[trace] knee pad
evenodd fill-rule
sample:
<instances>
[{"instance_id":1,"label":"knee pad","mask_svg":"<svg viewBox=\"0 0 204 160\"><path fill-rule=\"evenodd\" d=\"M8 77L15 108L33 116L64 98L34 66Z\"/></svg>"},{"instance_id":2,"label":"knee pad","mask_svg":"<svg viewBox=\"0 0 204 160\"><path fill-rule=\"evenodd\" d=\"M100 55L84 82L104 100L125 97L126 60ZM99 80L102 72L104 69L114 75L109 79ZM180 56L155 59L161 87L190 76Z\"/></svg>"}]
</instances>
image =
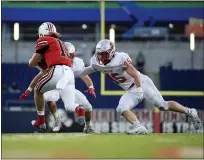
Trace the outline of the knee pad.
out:
<instances>
[{"instance_id":1,"label":"knee pad","mask_svg":"<svg viewBox=\"0 0 204 160\"><path fill-rule=\"evenodd\" d=\"M168 110L169 106L168 108L168 102L164 101L163 102L163 103L158 106L156 106L159 110L164 111Z\"/></svg>"},{"instance_id":2,"label":"knee pad","mask_svg":"<svg viewBox=\"0 0 204 160\"><path fill-rule=\"evenodd\" d=\"M85 111L92 111L92 105L90 103L86 103L88 104L84 105L85 109Z\"/></svg>"},{"instance_id":3,"label":"knee pad","mask_svg":"<svg viewBox=\"0 0 204 160\"><path fill-rule=\"evenodd\" d=\"M70 112L74 112L75 110L76 109L69 106L71 105L66 105L65 108L66 111Z\"/></svg>"},{"instance_id":4,"label":"knee pad","mask_svg":"<svg viewBox=\"0 0 204 160\"><path fill-rule=\"evenodd\" d=\"M120 113L121 115L126 109L127 111L128 107L126 107L123 105L118 105L116 109L116 111Z\"/></svg>"},{"instance_id":5,"label":"knee pad","mask_svg":"<svg viewBox=\"0 0 204 160\"><path fill-rule=\"evenodd\" d=\"M150 100L151 104L156 107L160 110L164 110L162 111L168 110L169 106L168 108L168 102L163 99L163 97L158 95L159 96L154 96L154 98Z\"/></svg>"},{"instance_id":6,"label":"knee pad","mask_svg":"<svg viewBox=\"0 0 204 160\"><path fill-rule=\"evenodd\" d=\"M66 111L73 112L75 112L75 108L79 105L74 103L73 104L69 103L68 103L64 105Z\"/></svg>"},{"instance_id":7,"label":"knee pad","mask_svg":"<svg viewBox=\"0 0 204 160\"><path fill-rule=\"evenodd\" d=\"M60 95L58 91L54 90L46 92L43 94L44 100L45 102L52 101L56 102L57 101L60 99Z\"/></svg>"}]
</instances>

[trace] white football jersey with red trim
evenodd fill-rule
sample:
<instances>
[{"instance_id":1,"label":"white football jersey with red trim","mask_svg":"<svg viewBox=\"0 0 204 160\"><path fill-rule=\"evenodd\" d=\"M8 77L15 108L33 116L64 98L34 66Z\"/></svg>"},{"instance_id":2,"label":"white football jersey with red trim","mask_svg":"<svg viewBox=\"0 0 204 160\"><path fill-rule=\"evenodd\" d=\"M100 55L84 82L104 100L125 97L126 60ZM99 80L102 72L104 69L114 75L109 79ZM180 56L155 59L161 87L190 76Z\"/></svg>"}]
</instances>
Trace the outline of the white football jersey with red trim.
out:
<instances>
[{"instance_id":1,"label":"white football jersey with red trim","mask_svg":"<svg viewBox=\"0 0 204 160\"><path fill-rule=\"evenodd\" d=\"M73 72L77 70L80 70L84 68L85 66L83 60L77 57L76 56L73 60L73 62L72 67L71 67Z\"/></svg>"},{"instance_id":2,"label":"white football jersey with red trim","mask_svg":"<svg viewBox=\"0 0 204 160\"><path fill-rule=\"evenodd\" d=\"M90 63L93 68L97 71L99 71L103 73L108 75L113 81L125 90L128 90L134 82L134 80L125 70L127 66L128 63L132 63L132 61L128 54L123 52L115 52L114 56L112 59L108 64L104 65L99 63L96 56L94 55L91 59Z\"/></svg>"}]
</instances>

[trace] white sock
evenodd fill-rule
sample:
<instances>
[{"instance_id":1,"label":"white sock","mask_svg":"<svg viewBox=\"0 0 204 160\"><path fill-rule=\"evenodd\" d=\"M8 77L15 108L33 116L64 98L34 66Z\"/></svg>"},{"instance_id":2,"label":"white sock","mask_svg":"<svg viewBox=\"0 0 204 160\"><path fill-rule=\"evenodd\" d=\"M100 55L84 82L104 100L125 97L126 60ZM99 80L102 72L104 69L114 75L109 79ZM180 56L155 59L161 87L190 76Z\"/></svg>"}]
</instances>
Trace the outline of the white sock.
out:
<instances>
[{"instance_id":1,"label":"white sock","mask_svg":"<svg viewBox=\"0 0 204 160\"><path fill-rule=\"evenodd\" d=\"M133 126L135 127L140 126L140 121L138 120L135 122L134 122Z\"/></svg>"},{"instance_id":2,"label":"white sock","mask_svg":"<svg viewBox=\"0 0 204 160\"><path fill-rule=\"evenodd\" d=\"M57 112L57 110L53 115L54 119L58 118L59 116Z\"/></svg>"},{"instance_id":3,"label":"white sock","mask_svg":"<svg viewBox=\"0 0 204 160\"><path fill-rule=\"evenodd\" d=\"M87 127L91 126L91 121L87 121L89 122L85 122L85 127Z\"/></svg>"},{"instance_id":4,"label":"white sock","mask_svg":"<svg viewBox=\"0 0 204 160\"><path fill-rule=\"evenodd\" d=\"M41 116L44 115L44 111L37 111L37 114Z\"/></svg>"},{"instance_id":5,"label":"white sock","mask_svg":"<svg viewBox=\"0 0 204 160\"><path fill-rule=\"evenodd\" d=\"M186 107L184 107L184 111L188 116L190 113L190 108Z\"/></svg>"}]
</instances>

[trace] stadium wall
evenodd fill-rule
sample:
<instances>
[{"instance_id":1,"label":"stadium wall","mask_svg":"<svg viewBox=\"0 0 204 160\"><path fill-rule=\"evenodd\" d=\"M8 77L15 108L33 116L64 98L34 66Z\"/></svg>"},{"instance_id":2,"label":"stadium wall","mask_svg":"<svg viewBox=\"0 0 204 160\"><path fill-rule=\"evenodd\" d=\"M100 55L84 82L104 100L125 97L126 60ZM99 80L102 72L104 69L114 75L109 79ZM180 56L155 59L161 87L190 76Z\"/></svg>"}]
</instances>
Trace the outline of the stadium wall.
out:
<instances>
[{"instance_id":1,"label":"stadium wall","mask_svg":"<svg viewBox=\"0 0 204 160\"><path fill-rule=\"evenodd\" d=\"M159 67L168 64L170 61L172 64L174 69L191 69L191 52L189 48L189 42L146 42L147 43L141 42L116 42L116 46L117 50L123 52L127 52L133 60L133 64L135 64L137 55L141 51L144 55L146 63L145 66L145 70L148 72L154 72L159 73ZM27 63L32 55L34 51L35 42L23 42L19 41L16 45L13 41L6 42L8 41L2 41L2 62L4 63ZM72 41L76 48L78 56L82 58L85 62L88 65L92 55L92 52L95 47L95 42L91 42L89 41L85 42L81 41ZM203 59L203 50L204 48L202 43L196 43L196 47L194 53L194 69L203 69L204 62ZM17 62L16 61L16 53L17 55Z\"/></svg>"},{"instance_id":2,"label":"stadium wall","mask_svg":"<svg viewBox=\"0 0 204 160\"><path fill-rule=\"evenodd\" d=\"M12 82L16 82L22 92L16 93L4 92L2 89L2 133L18 133L33 132L35 131L32 127L30 123L31 120L36 118L36 114L33 99L33 93L24 101L19 101L19 95L25 90L32 79L37 73L37 69L32 69L27 66L27 64L2 64L2 85L6 84L8 86L12 84ZM89 95L85 94L93 106L94 110L93 115L93 123L97 130L104 132L122 132L127 131L130 127L130 125L122 119L119 114L115 112L115 109L118 104L120 97L115 95L109 96L100 96L100 73L95 73L90 75L94 82L94 85L96 89L97 99L95 99ZM179 114L175 114L171 112L154 112L153 108L150 110L144 110L144 104L142 101L136 108L137 110L135 111L139 118L146 126L150 132L195 132L195 131L191 123L188 122L188 118L186 116ZM199 114L202 119L203 117L203 108L204 100L203 96L177 96L175 97L163 97L167 100L175 100L187 106L196 108L200 110ZM59 101L58 105L60 109L59 111L61 115L64 119L64 123L62 131L67 132L80 132L83 128L74 122L74 115L65 112L62 101ZM106 78L106 90L112 90L121 89L114 85L113 82ZM79 79L76 79L76 88L83 92L86 88L85 84ZM181 86L188 89L188 84L190 84L193 80L192 72L187 79L184 80L188 83L183 83L187 86ZM53 120L47 110L47 123L51 128L53 124ZM183 79L183 74L181 70L180 75L174 82L174 84L178 83L182 83ZM198 85L194 89L200 90L201 85L203 81L201 79L197 81ZM165 81L172 81L170 78L166 78ZM165 82L164 87L169 84ZM174 88L173 86L172 90L181 88ZM169 71L170 72L174 72L173 70ZM164 80L164 77L160 78Z\"/></svg>"},{"instance_id":3,"label":"stadium wall","mask_svg":"<svg viewBox=\"0 0 204 160\"><path fill-rule=\"evenodd\" d=\"M13 21L19 21L17 22L26 21L46 21L48 20L54 22L58 21L60 22L64 21L69 22L80 22L84 21L89 22L100 22L100 11L99 7L97 8L47 8L21 7L11 7L3 5L2 10L2 21L6 22ZM171 8L167 7L161 8L150 8L136 7L135 6L128 8L131 12L131 14L138 18L140 20L147 20L151 15L155 20L162 21L188 21L189 17L203 18L203 11L202 7L191 8L189 7L184 8L180 7L176 8ZM123 21L129 22L133 20L129 14L122 8L106 8L105 12L106 16L106 22L112 21L111 22Z\"/></svg>"},{"instance_id":4,"label":"stadium wall","mask_svg":"<svg viewBox=\"0 0 204 160\"><path fill-rule=\"evenodd\" d=\"M196 132L192 124L187 117L181 114L170 112L166 112L156 113L150 110L140 109L136 109L134 112L138 117L140 121L144 124L150 133L194 133ZM2 112L2 133L29 133L40 132L31 126L31 120L36 119L36 113L34 108L29 108L25 106L21 108L20 107L16 108L12 107L8 108ZM92 115L93 119L92 120L93 127L98 131L104 133L124 133L131 129L131 125L123 119L116 113L114 109L94 109ZM75 123L75 117L73 113L69 113L59 106L58 112L62 119L62 127L60 132L82 132L84 126L80 126L79 124ZM51 130L54 125L54 119L50 113L46 112L46 123L48 128L47 132L51 132ZM199 110L199 116L203 122L204 119L203 114L204 112L201 110ZM203 127L198 131L203 133Z\"/></svg>"}]
</instances>

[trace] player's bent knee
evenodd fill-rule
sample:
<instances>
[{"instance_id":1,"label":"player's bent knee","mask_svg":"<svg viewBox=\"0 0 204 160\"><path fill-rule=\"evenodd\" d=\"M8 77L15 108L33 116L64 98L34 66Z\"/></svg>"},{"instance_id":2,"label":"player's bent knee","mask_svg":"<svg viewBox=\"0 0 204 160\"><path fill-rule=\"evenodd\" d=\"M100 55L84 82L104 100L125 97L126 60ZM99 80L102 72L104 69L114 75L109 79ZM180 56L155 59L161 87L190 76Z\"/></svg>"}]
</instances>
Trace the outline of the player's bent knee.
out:
<instances>
[{"instance_id":1,"label":"player's bent knee","mask_svg":"<svg viewBox=\"0 0 204 160\"><path fill-rule=\"evenodd\" d=\"M118 105L116 109L116 111L120 113L121 114L126 110L129 108L122 105Z\"/></svg>"},{"instance_id":2,"label":"player's bent knee","mask_svg":"<svg viewBox=\"0 0 204 160\"><path fill-rule=\"evenodd\" d=\"M53 100L48 100L50 99L46 96L44 96L44 100L46 103L50 101L51 101Z\"/></svg>"},{"instance_id":3,"label":"player's bent knee","mask_svg":"<svg viewBox=\"0 0 204 160\"><path fill-rule=\"evenodd\" d=\"M53 98L55 97L44 96L44 101L47 102L53 101L55 102L59 99Z\"/></svg>"},{"instance_id":4,"label":"player's bent knee","mask_svg":"<svg viewBox=\"0 0 204 160\"><path fill-rule=\"evenodd\" d=\"M162 104L157 107L160 111L167 111L169 107L168 106L168 102L164 101Z\"/></svg>"},{"instance_id":5,"label":"player's bent knee","mask_svg":"<svg viewBox=\"0 0 204 160\"><path fill-rule=\"evenodd\" d=\"M92 106L89 102L88 104L84 105L85 109L85 111L92 111Z\"/></svg>"},{"instance_id":6,"label":"player's bent knee","mask_svg":"<svg viewBox=\"0 0 204 160\"><path fill-rule=\"evenodd\" d=\"M65 110L69 112L73 112L72 108L68 105L66 105L65 108Z\"/></svg>"},{"instance_id":7,"label":"player's bent knee","mask_svg":"<svg viewBox=\"0 0 204 160\"><path fill-rule=\"evenodd\" d=\"M75 112L75 108L78 107L74 104L66 104L65 106L65 110L71 112Z\"/></svg>"}]
</instances>

